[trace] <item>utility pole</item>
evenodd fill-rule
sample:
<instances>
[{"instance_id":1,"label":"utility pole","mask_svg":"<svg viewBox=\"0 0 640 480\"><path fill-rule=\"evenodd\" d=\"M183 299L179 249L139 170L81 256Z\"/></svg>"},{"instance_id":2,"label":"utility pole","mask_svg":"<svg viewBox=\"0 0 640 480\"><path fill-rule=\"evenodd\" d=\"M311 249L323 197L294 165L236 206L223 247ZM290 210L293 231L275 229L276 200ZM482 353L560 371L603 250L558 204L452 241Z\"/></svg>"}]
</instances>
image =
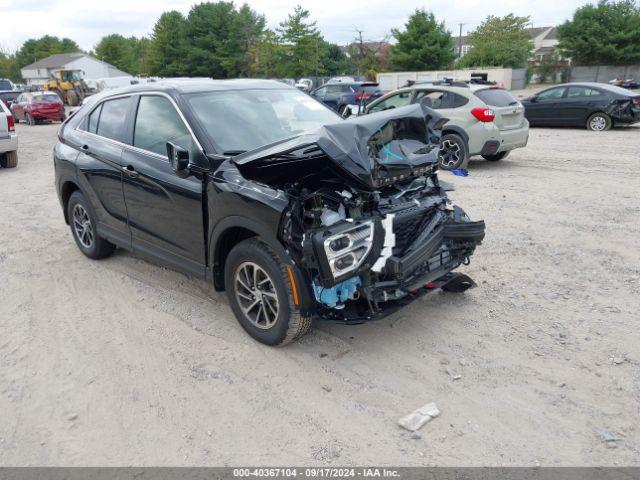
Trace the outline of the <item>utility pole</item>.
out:
<instances>
[{"instance_id":1,"label":"utility pole","mask_svg":"<svg viewBox=\"0 0 640 480\"><path fill-rule=\"evenodd\" d=\"M464 24L463 23L459 23L459 37L458 54L458 58L461 58L462 56L462 28Z\"/></svg>"}]
</instances>

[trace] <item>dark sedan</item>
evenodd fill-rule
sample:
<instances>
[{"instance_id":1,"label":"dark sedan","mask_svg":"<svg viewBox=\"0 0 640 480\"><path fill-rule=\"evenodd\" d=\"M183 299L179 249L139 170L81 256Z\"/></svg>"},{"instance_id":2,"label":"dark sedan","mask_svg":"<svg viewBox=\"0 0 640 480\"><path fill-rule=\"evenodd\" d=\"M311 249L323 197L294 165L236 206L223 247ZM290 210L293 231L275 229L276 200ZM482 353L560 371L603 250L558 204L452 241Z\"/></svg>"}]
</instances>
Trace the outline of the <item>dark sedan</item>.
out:
<instances>
[{"instance_id":1,"label":"dark sedan","mask_svg":"<svg viewBox=\"0 0 640 480\"><path fill-rule=\"evenodd\" d=\"M609 130L613 125L629 125L640 121L640 94L628 91L622 88L610 85L598 83L570 83L556 86L542 91L522 102L525 108L525 115L531 126L562 126L585 127L590 130L597 131Z\"/></svg>"},{"instance_id":2,"label":"dark sedan","mask_svg":"<svg viewBox=\"0 0 640 480\"><path fill-rule=\"evenodd\" d=\"M383 95L377 83L357 82L343 83L328 83L310 92L310 95L330 108L344 116L347 110L354 106L358 105L362 102L366 104Z\"/></svg>"}]
</instances>

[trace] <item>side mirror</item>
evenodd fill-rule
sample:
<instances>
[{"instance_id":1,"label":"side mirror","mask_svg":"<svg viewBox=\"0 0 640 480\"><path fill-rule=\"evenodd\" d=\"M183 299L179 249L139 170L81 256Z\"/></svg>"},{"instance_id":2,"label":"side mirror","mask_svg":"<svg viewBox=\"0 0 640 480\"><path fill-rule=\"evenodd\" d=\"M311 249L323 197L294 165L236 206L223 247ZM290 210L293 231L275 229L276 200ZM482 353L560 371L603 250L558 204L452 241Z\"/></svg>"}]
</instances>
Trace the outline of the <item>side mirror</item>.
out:
<instances>
[{"instance_id":1,"label":"side mirror","mask_svg":"<svg viewBox=\"0 0 640 480\"><path fill-rule=\"evenodd\" d=\"M530 97L529 100L531 103L537 103L538 101L538 97L534 96L532 97Z\"/></svg>"},{"instance_id":2,"label":"side mirror","mask_svg":"<svg viewBox=\"0 0 640 480\"><path fill-rule=\"evenodd\" d=\"M189 175L189 152L181 147L170 142L166 142L166 146L168 158L173 169L176 174L184 178Z\"/></svg>"}]
</instances>

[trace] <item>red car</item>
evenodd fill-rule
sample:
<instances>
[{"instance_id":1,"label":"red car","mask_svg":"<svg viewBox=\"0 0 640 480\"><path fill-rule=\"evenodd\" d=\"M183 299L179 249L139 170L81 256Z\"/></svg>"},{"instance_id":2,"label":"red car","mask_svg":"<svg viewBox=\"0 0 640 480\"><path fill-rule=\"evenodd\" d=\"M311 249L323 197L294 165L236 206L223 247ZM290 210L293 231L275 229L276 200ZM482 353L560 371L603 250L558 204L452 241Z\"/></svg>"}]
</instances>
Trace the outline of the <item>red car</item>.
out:
<instances>
[{"instance_id":1,"label":"red car","mask_svg":"<svg viewBox=\"0 0 640 480\"><path fill-rule=\"evenodd\" d=\"M11 111L16 122L24 121L31 126L43 120L62 121L65 119L65 111L64 106L57 94L49 92L32 92L28 93L21 93L11 106Z\"/></svg>"}]
</instances>

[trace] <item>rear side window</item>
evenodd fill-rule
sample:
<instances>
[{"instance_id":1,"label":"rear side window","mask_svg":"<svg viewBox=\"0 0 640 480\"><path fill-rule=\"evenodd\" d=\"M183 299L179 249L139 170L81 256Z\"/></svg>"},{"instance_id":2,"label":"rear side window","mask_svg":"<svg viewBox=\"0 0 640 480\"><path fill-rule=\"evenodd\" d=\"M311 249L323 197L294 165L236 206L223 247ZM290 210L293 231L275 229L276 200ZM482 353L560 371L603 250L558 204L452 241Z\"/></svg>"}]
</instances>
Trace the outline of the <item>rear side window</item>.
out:
<instances>
[{"instance_id":1,"label":"rear side window","mask_svg":"<svg viewBox=\"0 0 640 480\"><path fill-rule=\"evenodd\" d=\"M173 105L167 98L160 96L142 96L139 103L134 133L134 146L163 156L167 156L166 143L171 142L191 152L195 152L193 139L188 129Z\"/></svg>"},{"instance_id":2,"label":"rear side window","mask_svg":"<svg viewBox=\"0 0 640 480\"><path fill-rule=\"evenodd\" d=\"M475 95L488 105L498 107L505 107L518 104L518 100L508 91L503 89L499 89L485 89L476 91Z\"/></svg>"},{"instance_id":3,"label":"rear side window","mask_svg":"<svg viewBox=\"0 0 640 480\"><path fill-rule=\"evenodd\" d=\"M602 92L592 88L586 87L575 87L573 86L568 88L566 98L574 98L593 97L602 95Z\"/></svg>"},{"instance_id":4,"label":"rear side window","mask_svg":"<svg viewBox=\"0 0 640 480\"><path fill-rule=\"evenodd\" d=\"M452 92L444 91L418 91L414 100L415 103L421 103L426 106L435 109L447 109L458 108L468 103L468 99L461 95Z\"/></svg>"},{"instance_id":5,"label":"rear side window","mask_svg":"<svg viewBox=\"0 0 640 480\"><path fill-rule=\"evenodd\" d=\"M120 141L120 134L122 126L124 122L129 102L129 97L125 97L106 101L102 104L101 112L97 128L97 134L104 137Z\"/></svg>"}]
</instances>

